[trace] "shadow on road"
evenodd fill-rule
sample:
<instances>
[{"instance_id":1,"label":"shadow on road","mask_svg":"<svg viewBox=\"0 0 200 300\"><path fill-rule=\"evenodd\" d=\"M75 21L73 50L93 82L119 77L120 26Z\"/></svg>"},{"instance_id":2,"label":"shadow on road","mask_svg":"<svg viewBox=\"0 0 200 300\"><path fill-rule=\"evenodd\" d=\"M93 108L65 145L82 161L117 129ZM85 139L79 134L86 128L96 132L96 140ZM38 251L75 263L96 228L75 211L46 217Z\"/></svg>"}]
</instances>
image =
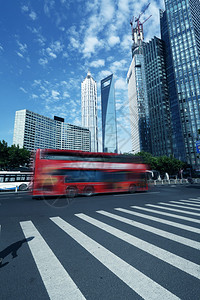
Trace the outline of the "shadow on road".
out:
<instances>
[{"instance_id":1,"label":"shadow on road","mask_svg":"<svg viewBox=\"0 0 200 300\"><path fill-rule=\"evenodd\" d=\"M18 256L17 252L19 249L23 244L24 243L31 241L34 237L29 237L29 238L21 240L10 245L0 252L0 268L1 268L7 265L10 262L7 262L3 263L3 259L9 255L10 254L12 255L12 259L16 258Z\"/></svg>"}]
</instances>

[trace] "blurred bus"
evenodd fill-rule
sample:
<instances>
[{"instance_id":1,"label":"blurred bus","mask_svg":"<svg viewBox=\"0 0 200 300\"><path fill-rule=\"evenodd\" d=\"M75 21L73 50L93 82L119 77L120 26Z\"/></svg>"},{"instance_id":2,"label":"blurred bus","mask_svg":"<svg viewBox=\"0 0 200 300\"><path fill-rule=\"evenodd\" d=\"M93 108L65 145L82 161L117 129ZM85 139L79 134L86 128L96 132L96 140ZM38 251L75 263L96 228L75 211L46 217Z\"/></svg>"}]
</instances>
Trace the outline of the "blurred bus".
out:
<instances>
[{"instance_id":1,"label":"blurred bus","mask_svg":"<svg viewBox=\"0 0 200 300\"><path fill-rule=\"evenodd\" d=\"M146 174L146 165L142 162L140 157L125 155L121 155L110 153L93 153L80 151L64 150L60 150L38 149L35 156L34 167L33 188L32 193L35 198L42 196L66 195L70 197L81 195L91 196L91 194L117 192L124 192L147 191L148 189Z\"/></svg>"},{"instance_id":2,"label":"blurred bus","mask_svg":"<svg viewBox=\"0 0 200 300\"><path fill-rule=\"evenodd\" d=\"M27 190L29 187L30 186L33 174L32 172L11 171L10 171L0 171L0 191L13 190L21 190L19 191Z\"/></svg>"}]
</instances>

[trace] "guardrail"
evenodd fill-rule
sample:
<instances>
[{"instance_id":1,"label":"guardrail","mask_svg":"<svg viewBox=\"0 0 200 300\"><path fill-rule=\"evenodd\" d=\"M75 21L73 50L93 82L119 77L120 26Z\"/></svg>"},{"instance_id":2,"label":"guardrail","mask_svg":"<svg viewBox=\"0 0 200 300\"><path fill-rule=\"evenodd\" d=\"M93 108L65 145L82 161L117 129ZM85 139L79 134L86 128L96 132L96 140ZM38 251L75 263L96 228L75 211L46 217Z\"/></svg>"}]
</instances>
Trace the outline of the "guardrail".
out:
<instances>
[{"instance_id":1,"label":"guardrail","mask_svg":"<svg viewBox=\"0 0 200 300\"><path fill-rule=\"evenodd\" d=\"M168 179L170 180L165 179L163 180L150 180L148 181L149 185L175 185L179 184L181 185L185 184L189 185L191 184L190 180L186 179ZM200 182L200 178L192 178L192 184L199 184Z\"/></svg>"}]
</instances>

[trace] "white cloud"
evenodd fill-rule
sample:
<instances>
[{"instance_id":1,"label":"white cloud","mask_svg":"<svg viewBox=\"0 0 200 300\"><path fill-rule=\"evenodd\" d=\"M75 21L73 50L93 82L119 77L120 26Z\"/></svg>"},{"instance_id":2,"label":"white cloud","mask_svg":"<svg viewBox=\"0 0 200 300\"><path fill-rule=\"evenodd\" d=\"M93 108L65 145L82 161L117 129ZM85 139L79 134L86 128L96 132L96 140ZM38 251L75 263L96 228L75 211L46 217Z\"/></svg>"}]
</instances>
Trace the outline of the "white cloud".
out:
<instances>
[{"instance_id":1,"label":"white cloud","mask_svg":"<svg viewBox=\"0 0 200 300\"><path fill-rule=\"evenodd\" d=\"M30 15L29 13L29 16L33 21L37 19L37 16L35 12L34 11L31 11Z\"/></svg>"},{"instance_id":2,"label":"white cloud","mask_svg":"<svg viewBox=\"0 0 200 300\"><path fill-rule=\"evenodd\" d=\"M23 5L21 9L22 11L23 12L28 12L29 9L28 6L24 5L24 7Z\"/></svg>"},{"instance_id":3,"label":"white cloud","mask_svg":"<svg viewBox=\"0 0 200 300\"><path fill-rule=\"evenodd\" d=\"M70 98L70 97L69 93L65 91L64 93L63 91L63 98L65 99L66 98Z\"/></svg>"},{"instance_id":4,"label":"white cloud","mask_svg":"<svg viewBox=\"0 0 200 300\"><path fill-rule=\"evenodd\" d=\"M47 54L52 58L54 59L58 57L57 56L56 54L52 52L52 49L48 47L46 50Z\"/></svg>"},{"instance_id":5,"label":"white cloud","mask_svg":"<svg viewBox=\"0 0 200 300\"><path fill-rule=\"evenodd\" d=\"M22 87L21 87L18 89L25 93L27 93L27 91Z\"/></svg>"},{"instance_id":6,"label":"white cloud","mask_svg":"<svg viewBox=\"0 0 200 300\"><path fill-rule=\"evenodd\" d=\"M54 100L58 100L60 95L61 94L57 91L53 90L51 92L52 97Z\"/></svg>"},{"instance_id":7,"label":"white cloud","mask_svg":"<svg viewBox=\"0 0 200 300\"><path fill-rule=\"evenodd\" d=\"M43 66L45 66L48 62L47 58L40 58L38 61L39 64Z\"/></svg>"},{"instance_id":8,"label":"white cloud","mask_svg":"<svg viewBox=\"0 0 200 300\"><path fill-rule=\"evenodd\" d=\"M112 72L108 70L101 70L103 71L99 72L98 76L99 80L97 81L100 81L108 76L112 74Z\"/></svg>"},{"instance_id":9,"label":"white cloud","mask_svg":"<svg viewBox=\"0 0 200 300\"><path fill-rule=\"evenodd\" d=\"M76 38L72 37L70 37L70 43L74 49L79 49L80 48L80 44L78 40Z\"/></svg>"},{"instance_id":10,"label":"white cloud","mask_svg":"<svg viewBox=\"0 0 200 300\"><path fill-rule=\"evenodd\" d=\"M119 43L120 43L120 38L117 36L110 36L108 40L109 45L112 47Z\"/></svg>"},{"instance_id":11,"label":"white cloud","mask_svg":"<svg viewBox=\"0 0 200 300\"><path fill-rule=\"evenodd\" d=\"M19 57L24 58L24 57L20 52L16 52Z\"/></svg>"},{"instance_id":12,"label":"white cloud","mask_svg":"<svg viewBox=\"0 0 200 300\"><path fill-rule=\"evenodd\" d=\"M122 78L117 79L115 83L115 88L119 90L127 90L127 84L125 79L121 77Z\"/></svg>"},{"instance_id":13,"label":"white cloud","mask_svg":"<svg viewBox=\"0 0 200 300\"><path fill-rule=\"evenodd\" d=\"M98 48L98 51L103 45L103 41L101 41L95 36L89 36L85 38L83 53L85 57L90 57L92 53L94 53L96 48Z\"/></svg>"},{"instance_id":14,"label":"white cloud","mask_svg":"<svg viewBox=\"0 0 200 300\"><path fill-rule=\"evenodd\" d=\"M96 68L101 67L105 65L105 60L104 59L100 59L95 61L94 61L91 63L90 64L91 67L95 67Z\"/></svg>"},{"instance_id":15,"label":"white cloud","mask_svg":"<svg viewBox=\"0 0 200 300\"><path fill-rule=\"evenodd\" d=\"M33 99L37 99L39 97L35 94L32 94L31 97Z\"/></svg>"},{"instance_id":16,"label":"white cloud","mask_svg":"<svg viewBox=\"0 0 200 300\"><path fill-rule=\"evenodd\" d=\"M58 40L56 41L52 43L51 42L50 48L57 53L58 53L62 52L64 48L64 44L63 44Z\"/></svg>"},{"instance_id":17,"label":"white cloud","mask_svg":"<svg viewBox=\"0 0 200 300\"><path fill-rule=\"evenodd\" d=\"M115 8L113 2L109 0L102 0L101 5L101 16L100 14L101 19L103 19L104 24L112 20L114 15Z\"/></svg>"},{"instance_id":18,"label":"white cloud","mask_svg":"<svg viewBox=\"0 0 200 300\"><path fill-rule=\"evenodd\" d=\"M114 73L115 73L121 70L124 70L125 66L126 68L127 62L125 59L121 59L123 60L116 61L111 64L110 68L113 74ZM127 67L128 69L128 66Z\"/></svg>"},{"instance_id":19,"label":"white cloud","mask_svg":"<svg viewBox=\"0 0 200 300\"><path fill-rule=\"evenodd\" d=\"M19 45L19 50L24 53L27 51L27 44L23 44L18 41L17 40L18 47Z\"/></svg>"}]
</instances>

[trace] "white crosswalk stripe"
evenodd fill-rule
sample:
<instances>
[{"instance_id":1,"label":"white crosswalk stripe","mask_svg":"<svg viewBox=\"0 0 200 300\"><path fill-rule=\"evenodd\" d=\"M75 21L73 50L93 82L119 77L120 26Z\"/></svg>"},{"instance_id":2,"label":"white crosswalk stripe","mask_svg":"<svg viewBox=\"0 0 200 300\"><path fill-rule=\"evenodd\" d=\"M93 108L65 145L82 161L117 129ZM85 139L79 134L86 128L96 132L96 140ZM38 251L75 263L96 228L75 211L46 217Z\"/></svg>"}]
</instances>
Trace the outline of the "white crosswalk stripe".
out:
<instances>
[{"instance_id":1,"label":"white crosswalk stripe","mask_svg":"<svg viewBox=\"0 0 200 300\"><path fill-rule=\"evenodd\" d=\"M109 217L122 222L136 227L152 233L163 237L169 239L196 249L200 250L200 243L187 238L182 237L172 233L162 230L158 229L154 227L137 222L111 213L103 211L98 211L96 212L105 216Z\"/></svg>"},{"instance_id":2,"label":"white crosswalk stripe","mask_svg":"<svg viewBox=\"0 0 200 300\"><path fill-rule=\"evenodd\" d=\"M115 210L123 212L127 214L129 214L144 218L150 220L164 224L172 226L176 228L178 228L192 232L199 234L200 234L200 229L190 226L182 224L175 222L160 218L151 216L151 215L139 213L132 210L129 210L121 208L115 208Z\"/></svg>"},{"instance_id":3,"label":"white crosswalk stripe","mask_svg":"<svg viewBox=\"0 0 200 300\"><path fill-rule=\"evenodd\" d=\"M78 217L101 229L138 248L162 260L191 275L199 279L200 279L200 266L194 263L176 255L165 250L161 248L149 243L131 235L111 226L104 223L88 216L84 214L77 214Z\"/></svg>"},{"instance_id":4,"label":"white crosswalk stripe","mask_svg":"<svg viewBox=\"0 0 200 300\"><path fill-rule=\"evenodd\" d=\"M179 200L180 202L184 202L191 203L199 205L200 204L199 200L198 202L193 200Z\"/></svg>"},{"instance_id":5,"label":"white crosswalk stripe","mask_svg":"<svg viewBox=\"0 0 200 300\"><path fill-rule=\"evenodd\" d=\"M171 202L169 203L165 203L159 202L158 204L164 205L172 207L184 208L183 206L174 204L171 204ZM185 208L190 210L200 211L200 209L196 208L191 207L193 208L185 206Z\"/></svg>"},{"instance_id":6,"label":"white crosswalk stripe","mask_svg":"<svg viewBox=\"0 0 200 300\"><path fill-rule=\"evenodd\" d=\"M189 200L195 200L195 201L200 203L200 201L199 197L197 198L189 198Z\"/></svg>"},{"instance_id":7,"label":"white crosswalk stripe","mask_svg":"<svg viewBox=\"0 0 200 300\"><path fill-rule=\"evenodd\" d=\"M71 300L85 299L85 298L80 291L69 275L47 244L31 221L20 222L21 227L26 238L35 237L30 241L28 243L29 247L42 278L50 299L57 300L73 299Z\"/></svg>"},{"instance_id":8,"label":"white crosswalk stripe","mask_svg":"<svg viewBox=\"0 0 200 300\"><path fill-rule=\"evenodd\" d=\"M182 276L191 276L196 280L200 280L200 266L189 258L187 259L174 253L164 248L168 246L164 239L172 241L182 247L187 247L188 253L192 251L200 250L200 242L196 234L200 234L200 228L195 228L195 223L200 224L200 219L184 216L181 214L191 214L194 216L200 215L190 212L196 208L190 206L195 204L190 204L177 201L170 201L165 203L161 202L156 205L146 204L144 206L131 206L130 209L120 208L114 208L113 212L102 210L95 211L96 217L92 217L86 214L82 213L75 214L75 218L84 221L90 227L110 235L133 247L137 248L143 255L151 255L154 260L157 259L168 275L167 268L172 266L177 269L177 272L181 272ZM82 247L100 263L116 276L131 289L144 299L165 299L169 300L178 299L180 298L167 288L165 283L162 287L162 281L156 280L149 277L134 266L134 262L130 264L101 244L65 220L59 217L51 217L52 224L66 233L68 238L72 238L77 243L77 247ZM20 223L22 231L27 239L32 236L34 238L28 241L28 245L50 299L60 300L65 299L85 299L84 295L77 285L76 278L72 279L67 271L51 249L34 224L30 221L24 221ZM149 235L155 236L162 241L162 246L153 244L142 239L143 233L139 238L134 235L134 228L138 228L145 231ZM129 225L132 230L130 234L124 230L118 229L123 223ZM182 229L180 235L170 231L175 228ZM167 225L164 230L158 228L159 224ZM184 236L184 231L192 233L185 235L191 237L189 238ZM186 221L191 224L181 224L181 220ZM156 217L150 214L152 213L161 215L160 217ZM171 213L161 211L160 209L167 210L171 210ZM175 219L175 221L168 220L166 217L170 217ZM169 207L181 207L183 210L171 208ZM116 220L118 228L109 224L116 224ZM148 225L144 224L148 219ZM136 221L134 217L137 217Z\"/></svg>"},{"instance_id":9,"label":"white crosswalk stripe","mask_svg":"<svg viewBox=\"0 0 200 300\"><path fill-rule=\"evenodd\" d=\"M56 224L76 241L105 266L124 282L144 299L167 299L171 300L179 298L149 278L126 262L92 239L59 217L54 217L50 219ZM77 215L80 217L82 214Z\"/></svg>"},{"instance_id":10,"label":"white crosswalk stripe","mask_svg":"<svg viewBox=\"0 0 200 300\"><path fill-rule=\"evenodd\" d=\"M186 208L188 208L188 206L196 207L200 207L200 204L194 204L188 203L184 203L176 201L170 201L168 202L178 204L182 206L185 205Z\"/></svg>"},{"instance_id":11,"label":"white crosswalk stripe","mask_svg":"<svg viewBox=\"0 0 200 300\"><path fill-rule=\"evenodd\" d=\"M185 217L180 215L176 215L171 213L169 213L158 211L154 209L151 209L143 207L135 206L131 206L132 208L141 210L154 213L157 214L159 214L167 216L178 219L183 219L181 220L189 221L191 222L200 224L200 220L193 218Z\"/></svg>"},{"instance_id":12,"label":"white crosswalk stripe","mask_svg":"<svg viewBox=\"0 0 200 300\"><path fill-rule=\"evenodd\" d=\"M165 207L164 207L157 205L150 204L146 204L146 206L150 207L159 208L172 211L177 212L178 212L182 213L196 216L200 216L200 213L187 212L187 211L176 209Z\"/></svg>"}]
</instances>

